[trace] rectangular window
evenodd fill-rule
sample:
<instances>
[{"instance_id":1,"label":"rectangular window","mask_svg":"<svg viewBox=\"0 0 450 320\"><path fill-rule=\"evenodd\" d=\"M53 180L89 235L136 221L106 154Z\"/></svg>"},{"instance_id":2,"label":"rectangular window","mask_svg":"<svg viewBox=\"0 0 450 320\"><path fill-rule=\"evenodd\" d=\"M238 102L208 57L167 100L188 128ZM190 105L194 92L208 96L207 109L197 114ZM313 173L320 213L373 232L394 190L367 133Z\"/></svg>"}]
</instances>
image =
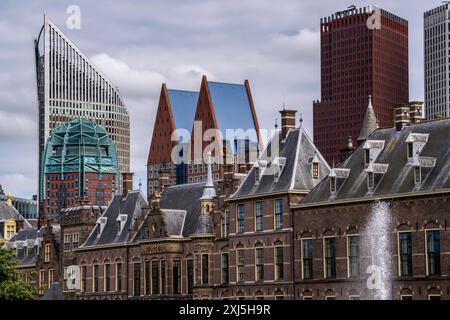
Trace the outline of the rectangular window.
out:
<instances>
[{"instance_id":1,"label":"rectangular window","mask_svg":"<svg viewBox=\"0 0 450 320\"><path fill-rule=\"evenodd\" d=\"M365 149L364 152L364 160L366 165L370 163L370 149Z\"/></svg>"},{"instance_id":2,"label":"rectangular window","mask_svg":"<svg viewBox=\"0 0 450 320\"><path fill-rule=\"evenodd\" d=\"M116 265L116 291L118 292L122 291L122 264L121 262L117 262Z\"/></svg>"},{"instance_id":3,"label":"rectangular window","mask_svg":"<svg viewBox=\"0 0 450 320\"><path fill-rule=\"evenodd\" d=\"M244 249L239 249L236 251L237 269L237 282L242 282L244 281L245 269Z\"/></svg>"},{"instance_id":4,"label":"rectangular window","mask_svg":"<svg viewBox=\"0 0 450 320\"><path fill-rule=\"evenodd\" d=\"M348 253L349 275L350 278L359 277L360 275L360 257L359 236L355 235L348 237L348 249L347 247Z\"/></svg>"},{"instance_id":5,"label":"rectangular window","mask_svg":"<svg viewBox=\"0 0 450 320\"><path fill-rule=\"evenodd\" d=\"M324 246L325 268L325 278L328 279L334 279L336 276L336 262L335 264L336 255L335 257L336 251L336 240L333 236L329 238L325 238L324 240L325 248Z\"/></svg>"},{"instance_id":6,"label":"rectangular window","mask_svg":"<svg viewBox=\"0 0 450 320\"><path fill-rule=\"evenodd\" d=\"M237 207L237 233L243 233L244 231L244 221L245 215L244 208L244 204L238 204Z\"/></svg>"},{"instance_id":7,"label":"rectangular window","mask_svg":"<svg viewBox=\"0 0 450 320\"><path fill-rule=\"evenodd\" d=\"M80 291L82 292L86 292L87 288L87 266L83 265L81 268L81 286Z\"/></svg>"},{"instance_id":8,"label":"rectangular window","mask_svg":"<svg viewBox=\"0 0 450 320\"><path fill-rule=\"evenodd\" d=\"M368 185L368 189L373 189L374 187L374 174L373 172L369 172L367 178L368 183L367 181Z\"/></svg>"},{"instance_id":9,"label":"rectangular window","mask_svg":"<svg viewBox=\"0 0 450 320\"><path fill-rule=\"evenodd\" d=\"M419 166L415 166L414 169L414 176L415 182L416 184L420 184L421 182L421 167Z\"/></svg>"},{"instance_id":10,"label":"rectangular window","mask_svg":"<svg viewBox=\"0 0 450 320\"><path fill-rule=\"evenodd\" d=\"M133 264L133 295L136 296L140 296L141 294L141 286L140 282L141 278L141 263L137 262Z\"/></svg>"},{"instance_id":11,"label":"rectangular window","mask_svg":"<svg viewBox=\"0 0 450 320\"><path fill-rule=\"evenodd\" d=\"M276 199L275 202L275 229L282 229L283 227L283 200L281 199Z\"/></svg>"},{"instance_id":12,"label":"rectangular window","mask_svg":"<svg viewBox=\"0 0 450 320\"><path fill-rule=\"evenodd\" d=\"M70 251L71 249L71 234L65 234L64 237L64 251Z\"/></svg>"},{"instance_id":13,"label":"rectangular window","mask_svg":"<svg viewBox=\"0 0 450 320\"><path fill-rule=\"evenodd\" d=\"M99 282L99 266L96 264L94 264L93 267L93 288L92 292L98 292Z\"/></svg>"},{"instance_id":14,"label":"rectangular window","mask_svg":"<svg viewBox=\"0 0 450 320\"><path fill-rule=\"evenodd\" d=\"M312 247L312 239L303 239L302 242L302 263L303 279L305 280L312 279L313 275L313 268Z\"/></svg>"},{"instance_id":15,"label":"rectangular window","mask_svg":"<svg viewBox=\"0 0 450 320\"><path fill-rule=\"evenodd\" d=\"M161 260L160 263L161 282L161 294L165 294L166 292L166 264L165 260Z\"/></svg>"},{"instance_id":16,"label":"rectangular window","mask_svg":"<svg viewBox=\"0 0 450 320\"><path fill-rule=\"evenodd\" d=\"M209 283L209 254L202 254L202 284L204 285L208 285Z\"/></svg>"},{"instance_id":17,"label":"rectangular window","mask_svg":"<svg viewBox=\"0 0 450 320\"><path fill-rule=\"evenodd\" d=\"M413 158L413 143L408 143L407 146L407 152L408 158Z\"/></svg>"},{"instance_id":18,"label":"rectangular window","mask_svg":"<svg viewBox=\"0 0 450 320\"><path fill-rule=\"evenodd\" d=\"M44 251L44 256L45 262L50 262L50 258L51 246L50 244L45 244Z\"/></svg>"},{"instance_id":19,"label":"rectangular window","mask_svg":"<svg viewBox=\"0 0 450 320\"><path fill-rule=\"evenodd\" d=\"M173 294L180 294L181 292L181 271L180 260L173 260L172 273L172 277L173 285L172 283Z\"/></svg>"},{"instance_id":20,"label":"rectangular window","mask_svg":"<svg viewBox=\"0 0 450 320\"><path fill-rule=\"evenodd\" d=\"M440 264L440 230L432 230L426 231L427 251L427 267L428 275L440 275L441 271Z\"/></svg>"},{"instance_id":21,"label":"rectangular window","mask_svg":"<svg viewBox=\"0 0 450 320\"><path fill-rule=\"evenodd\" d=\"M39 293L42 294L43 292L44 287L45 283L45 270L40 270L39 273Z\"/></svg>"},{"instance_id":22,"label":"rectangular window","mask_svg":"<svg viewBox=\"0 0 450 320\"><path fill-rule=\"evenodd\" d=\"M255 251L255 258L256 276L256 281L264 281L264 248L256 248Z\"/></svg>"},{"instance_id":23,"label":"rectangular window","mask_svg":"<svg viewBox=\"0 0 450 320\"><path fill-rule=\"evenodd\" d=\"M109 292L110 290L110 264L108 263L107 262L104 266L104 290L105 292Z\"/></svg>"},{"instance_id":24,"label":"rectangular window","mask_svg":"<svg viewBox=\"0 0 450 320\"><path fill-rule=\"evenodd\" d=\"M52 284L53 284L54 280L54 271L53 269L49 269L48 272L48 287L49 289Z\"/></svg>"},{"instance_id":25,"label":"rectangular window","mask_svg":"<svg viewBox=\"0 0 450 320\"><path fill-rule=\"evenodd\" d=\"M156 260L154 260L151 265L152 279L151 277L152 282L151 289L151 294L155 295L160 293L159 283L160 275L160 262Z\"/></svg>"},{"instance_id":26,"label":"rectangular window","mask_svg":"<svg viewBox=\"0 0 450 320\"><path fill-rule=\"evenodd\" d=\"M151 293L151 279L152 281L151 274L150 265L150 261L146 260L144 263L144 268L145 286L145 295L150 295Z\"/></svg>"},{"instance_id":27,"label":"rectangular window","mask_svg":"<svg viewBox=\"0 0 450 320\"><path fill-rule=\"evenodd\" d=\"M312 165L312 173L313 179L319 179L319 164L318 162L314 162Z\"/></svg>"},{"instance_id":28,"label":"rectangular window","mask_svg":"<svg viewBox=\"0 0 450 320\"><path fill-rule=\"evenodd\" d=\"M399 259L400 267L399 265L400 276L412 276L412 247L411 232L399 232Z\"/></svg>"},{"instance_id":29,"label":"rectangular window","mask_svg":"<svg viewBox=\"0 0 450 320\"><path fill-rule=\"evenodd\" d=\"M331 193L335 193L336 191L336 177L330 177L330 191Z\"/></svg>"},{"instance_id":30,"label":"rectangular window","mask_svg":"<svg viewBox=\"0 0 450 320\"><path fill-rule=\"evenodd\" d=\"M79 233L75 233L73 234L72 235L72 248L74 249L78 248L79 244Z\"/></svg>"},{"instance_id":31,"label":"rectangular window","mask_svg":"<svg viewBox=\"0 0 450 320\"><path fill-rule=\"evenodd\" d=\"M194 275L194 270L193 259L188 259L187 262L187 292L188 294L192 294L193 293Z\"/></svg>"},{"instance_id":32,"label":"rectangular window","mask_svg":"<svg viewBox=\"0 0 450 320\"><path fill-rule=\"evenodd\" d=\"M222 263L221 268L222 272L221 276L222 284L228 284L229 282L229 254L227 253L222 253Z\"/></svg>"},{"instance_id":33,"label":"rectangular window","mask_svg":"<svg viewBox=\"0 0 450 320\"><path fill-rule=\"evenodd\" d=\"M283 247L279 246L281 247L275 247L275 280L280 280L284 279L284 264L283 251Z\"/></svg>"},{"instance_id":34,"label":"rectangular window","mask_svg":"<svg viewBox=\"0 0 450 320\"><path fill-rule=\"evenodd\" d=\"M263 231L263 203L261 202L256 202L255 205L255 230L258 231Z\"/></svg>"},{"instance_id":35,"label":"rectangular window","mask_svg":"<svg viewBox=\"0 0 450 320\"><path fill-rule=\"evenodd\" d=\"M223 238L227 238L229 233L229 210L226 210L223 217L221 217L221 237Z\"/></svg>"}]
</instances>

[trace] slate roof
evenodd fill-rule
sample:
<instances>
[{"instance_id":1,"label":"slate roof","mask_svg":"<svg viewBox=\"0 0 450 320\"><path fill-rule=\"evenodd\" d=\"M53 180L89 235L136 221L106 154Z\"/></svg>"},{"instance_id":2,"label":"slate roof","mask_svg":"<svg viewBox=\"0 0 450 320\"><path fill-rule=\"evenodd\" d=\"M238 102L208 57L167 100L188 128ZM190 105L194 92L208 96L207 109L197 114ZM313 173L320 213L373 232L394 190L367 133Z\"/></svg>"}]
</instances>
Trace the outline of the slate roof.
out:
<instances>
[{"instance_id":1,"label":"slate roof","mask_svg":"<svg viewBox=\"0 0 450 320\"><path fill-rule=\"evenodd\" d=\"M330 192L330 178L325 179L304 198L300 205L319 205L325 202L363 198L389 197L397 195L404 195L450 188L450 118L438 120L426 121L406 127L399 131L394 128L379 128L370 135L367 140L384 140L385 144L375 162L381 164L389 164L386 172L370 194L368 194L367 179L367 174L364 170L364 147L360 145L340 167L350 169L348 176L333 198ZM422 168L422 183L417 186L414 181L414 167L407 164L407 145L406 141L410 133L422 133L429 134L428 140L420 153L420 157L426 157L436 158L435 166L431 168Z\"/></svg>"},{"instance_id":2,"label":"slate roof","mask_svg":"<svg viewBox=\"0 0 450 320\"><path fill-rule=\"evenodd\" d=\"M8 248L13 248L17 250L18 266L23 266L32 265L36 262L38 250L37 252L36 247L41 248L41 244L46 227L42 227L38 230L37 228L28 228L19 230L15 236L8 241L4 246ZM55 235L55 239L59 242L60 236L60 227L61 226L57 225L52 226L52 231ZM26 246L29 250L24 250Z\"/></svg>"},{"instance_id":3,"label":"slate roof","mask_svg":"<svg viewBox=\"0 0 450 320\"><path fill-rule=\"evenodd\" d=\"M30 228L32 227L30 223L18 212L14 206L9 206L7 202L5 201L0 201L0 220L4 220L13 219L17 222L20 221L24 221L24 224L25 228Z\"/></svg>"},{"instance_id":4,"label":"slate roof","mask_svg":"<svg viewBox=\"0 0 450 320\"><path fill-rule=\"evenodd\" d=\"M143 209L148 208L147 200L140 190L136 190L134 191L130 191L126 197L124 198L122 194L117 194L113 199L100 218L106 218L106 223L102 231L98 237L97 234L97 226L93 228L90 234L84 243L79 247L82 248L99 245L118 244L130 242L130 230L134 227L133 223L136 223L136 219L140 218L143 214ZM117 222L120 213L128 216L120 234L119 232L119 226Z\"/></svg>"},{"instance_id":5,"label":"slate roof","mask_svg":"<svg viewBox=\"0 0 450 320\"><path fill-rule=\"evenodd\" d=\"M235 84L215 82L208 81L208 86L213 107L214 112L217 122L218 128L221 132L223 136L223 139L234 140L234 137L228 137L226 130L229 129L242 129L244 132L250 129L252 130L251 134L246 136L237 136L242 139L247 138L251 141L256 143L258 139L251 109L250 98L244 85L242 84ZM234 149L234 143L230 146Z\"/></svg>"},{"instance_id":6,"label":"slate roof","mask_svg":"<svg viewBox=\"0 0 450 320\"><path fill-rule=\"evenodd\" d=\"M184 129L191 132L194 120L196 108L198 100L199 92L169 89L168 92L169 99L173 117L176 130L177 129Z\"/></svg>"},{"instance_id":7,"label":"slate roof","mask_svg":"<svg viewBox=\"0 0 450 320\"><path fill-rule=\"evenodd\" d=\"M167 210L182 210L186 211L183 225L183 229L180 233L183 237L187 237L194 233L195 233L199 216L201 212L201 204L199 200L203 193L203 190L206 184L204 181L199 183L194 183L167 187L162 191L160 205L162 209L166 209L162 211L170 212ZM165 218L166 224L172 220L168 218Z\"/></svg>"},{"instance_id":8,"label":"slate roof","mask_svg":"<svg viewBox=\"0 0 450 320\"><path fill-rule=\"evenodd\" d=\"M270 142L264 151L259 157L258 161L265 161L268 168L276 157L280 157L285 158L285 164L277 181L274 174L268 171L262 175L258 183L255 183L255 178L256 170L254 165L236 192L230 199L275 192L281 192L291 190L308 191L315 187L320 181L328 175L330 168L326 161L316 148L304 129L301 127L289 131L285 141L280 141L280 132L275 133L272 137ZM320 170L319 179L313 179L311 165L311 161L315 154L320 164ZM279 141L279 154L277 155L275 151L277 145L276 141Z\"/></svg>"}]
</instances>

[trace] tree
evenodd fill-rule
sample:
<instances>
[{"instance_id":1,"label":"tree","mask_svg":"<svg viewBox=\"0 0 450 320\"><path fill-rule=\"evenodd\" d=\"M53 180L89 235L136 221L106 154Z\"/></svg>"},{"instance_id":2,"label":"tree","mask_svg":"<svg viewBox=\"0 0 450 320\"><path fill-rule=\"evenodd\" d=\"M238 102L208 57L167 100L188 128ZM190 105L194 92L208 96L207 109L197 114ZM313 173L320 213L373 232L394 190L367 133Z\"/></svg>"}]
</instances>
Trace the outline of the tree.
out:
<instances>
[{"instance_id":1,"label":"tree","mask_svg":"<svg viewBox=\"0 0 450 320\"><path fill-rule=\"evenodd\" d=\"M20 272L17 268L17 261L15 251L14 249L4 249L0 247L0 300L30 300L36 298L36 291L28 284L23 280Z\"/></svg>"}]
</instances>

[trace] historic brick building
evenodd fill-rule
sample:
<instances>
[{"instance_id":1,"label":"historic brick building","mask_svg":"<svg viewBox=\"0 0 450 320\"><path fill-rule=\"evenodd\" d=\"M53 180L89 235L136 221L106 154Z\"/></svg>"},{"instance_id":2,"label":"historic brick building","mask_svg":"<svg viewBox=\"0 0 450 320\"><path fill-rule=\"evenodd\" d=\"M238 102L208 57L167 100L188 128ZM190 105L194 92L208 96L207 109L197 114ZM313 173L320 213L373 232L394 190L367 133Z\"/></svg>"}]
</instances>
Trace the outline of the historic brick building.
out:
<instances>
[{"instance_id":1,"label":"historic brick building","mask_svg":"<svg viewBox=\"0 0 450 320\"><path fill-rule=\"evenodd\" d=\"M450 136L450 119L421 122L421 104L413 102L408 105L395 106L395 126L377 129L369 135L342 165L331 170L330 174L299 203L293 206L294 232L295 299L364 299L380 297L391 299L450 299L450 271L450 233L447 226L450 209L450 180L449 176L450 158L448 143ZM379 266L385 271L384 277L377 279L371 277ZM383 286L374 286L375 282L386 279Z\"/></svg>"},{"instance_id":2,"label":"historic brick building","mask_svg":"<svg viewBox=\"0 0 450 320\"><path fill-rule=\"evenodd\" d=\"M152 194L158 186L160 173L164 171L170 185L187 183L206 182L206 165L203 160L206 153L211 151L214 158L213 173L214 180L222 179L224 174L223 164L231 164L235 166L235 172L246 172L249 168L251 162L255 160L261 147L260 130L250 89L249 83L246 79L243 85L208 81L204 75L198 92L167 89L166 84L162 86L147 163L148 188L147 193ZM213 141L219 142L217 150L210 150L206 147ZM209 129L219 130L219 134Z\"/></svg>"},{"instance_id":3,"label":"historic brick building","mask_svg":"<svg viewBox=\"0 0 450 320\"><path fill-rule=\"evenodd\" d=\"M409 101L408 72L408 21L375 6L361 8L351 8L322 19L320 24L321 32L321 100L314 102L313 109L314 141L329 163L340 161L339 152L345 145L348 136L357 137L360 131L366 109L368 96L372 94L372 101L380 126L392 126L392 108L394 104L403 103Z\"/></svg>"}]
</instances>

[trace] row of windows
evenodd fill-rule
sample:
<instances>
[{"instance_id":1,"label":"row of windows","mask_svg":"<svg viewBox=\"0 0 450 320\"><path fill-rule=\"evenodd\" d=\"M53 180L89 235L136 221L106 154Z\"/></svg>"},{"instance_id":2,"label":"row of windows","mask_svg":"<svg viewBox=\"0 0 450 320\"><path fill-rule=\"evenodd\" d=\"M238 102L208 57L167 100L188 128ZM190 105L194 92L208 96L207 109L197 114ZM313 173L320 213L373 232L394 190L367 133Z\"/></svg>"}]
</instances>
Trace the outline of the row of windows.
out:
<instances>
[{"instance_id":1,"label":"row of windows","mask_svg":"<svg viewBox=\"0 0 450 320\"><path fill-rule=\"evenodd\" d=\"M283 228L283 199L274 199L274 229L278 230ZM245 203L240 203L236 205L236 233L240 234L245 232ZM264 204L262 200L258 202L255 202L255 214L254 218L255 222L255 226L254 231L264 231L263 220L263 208Z\"/></svg>"},{"instance_id":2,"label":"row of windows","mask_svg":"<svg viewBox=\"0 0 450 320\"><path fill-rule=\"evenodd\" d=\"M429 276L440 275L441 271L440 262L440 234L439 230L427 230L425 239L426 243L426 274ZM412 241L411 232L398 232L398 275L402 277L409 276L413 276L412 249ZM347 236L347 255L348 277L351 278L359 277L361 273L360 266L360 237L356 235ZM323 255L324 279L336 279L336 237L324 237L323 242ZM314 271L313 239L306 238L301 240L301 274L303 280L309 280L314 278Z\"/></svg>"}]
</instances>

